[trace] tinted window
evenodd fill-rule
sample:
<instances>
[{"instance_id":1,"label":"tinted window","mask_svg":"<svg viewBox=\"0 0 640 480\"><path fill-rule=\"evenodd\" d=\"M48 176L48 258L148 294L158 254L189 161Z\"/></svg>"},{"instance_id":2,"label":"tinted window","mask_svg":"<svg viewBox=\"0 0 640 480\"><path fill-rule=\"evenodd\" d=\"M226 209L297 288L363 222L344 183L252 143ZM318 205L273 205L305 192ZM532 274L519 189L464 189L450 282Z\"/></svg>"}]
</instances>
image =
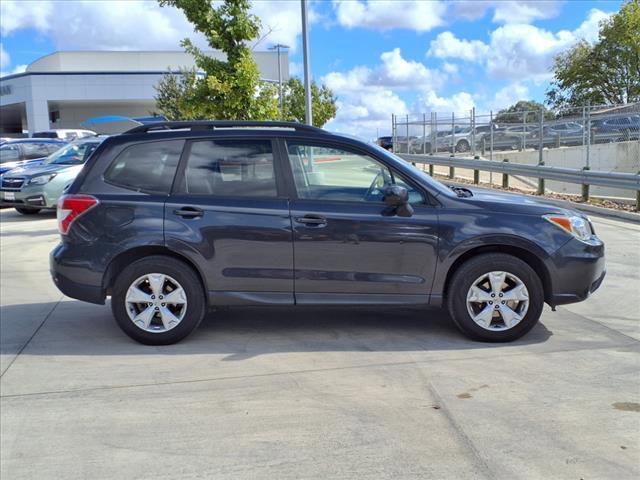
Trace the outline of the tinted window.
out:
<instances>
[{"instance_id":1,"label":"tinted window","mask_svg":"<svg viewBox=\"0 0 640 480\"><path fill-rule=\"evenodd\" d=\"M37 132L32 136L35 138L58 138L57 132L47 131L43 131L45 132Z\"/></svg>"},{"instance_id":2,"label":"tinted window","mask_svg":"<svg viewBox=\"0 0 640 480\"><path fill-rule=\"evenodd\" d=\"M20 150L18 146L9 144L7 145L3 145L0 149L0 163L3 163L20 160Z\"/></svg>"},{"instance_id":3,"label":"tinted window","mask_svg":"<svg viewBox=\"0 0 640 480\"><path fill-rule=\"evenodd\" d=\"M184 176L182 190L189 194L220 196L267 197L277 197L277 192L271 141L267 140L218 140L214 141L197 141L192 143Z\"/></svg>"},{"instance_id":4,"label":"tinted window","mask_svg":"<svg viewBox=\"0 0 640 480\"><path fill-rule=\"evenodd\" d=\"M184 140L171 140L167 141L143 143L131 146L122 151L113 162L103 177L111 183L138 191L153 193L168 194L171 188L184 143Z\"/></svg>"},{"instance_id":5,"label":"tinted window","mask_svg":"<svg viewBox=\"0 0 640 480\"><path fill-rule=\"evenodd\" d=\"M45 157L49 155L49 144L42 143L23 143L22 146L24 154L24 158L31 159Z\"/></svg>"},{"instance_id":6,"label":"tinted window","mask_svg":"<svg viewBox=\"0 0 640 480\"><path fill-rule=\"evenodd\" d=\"M423 203L424 199L421 193L412 187L388 168L370 156L339 149L292 143L288 143L289 159L294 177L298 196L305 199L365 202L384 202L384 189L391 185L399 185L404 187L408 190L410 203Z\"/></svg>"}]
</instances>

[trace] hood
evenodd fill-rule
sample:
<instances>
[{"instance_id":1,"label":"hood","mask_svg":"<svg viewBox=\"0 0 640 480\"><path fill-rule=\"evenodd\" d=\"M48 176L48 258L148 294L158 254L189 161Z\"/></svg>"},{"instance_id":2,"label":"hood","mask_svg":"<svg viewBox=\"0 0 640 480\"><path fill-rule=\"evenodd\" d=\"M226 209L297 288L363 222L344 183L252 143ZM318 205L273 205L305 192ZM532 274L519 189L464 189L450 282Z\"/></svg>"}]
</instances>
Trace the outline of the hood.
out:
<instances>
[{"instance_id":1,"label":"hood","mask_svg":"<svg viewBox=\"0 0 640 480\"><path fill-rule=\"evenodd\" d=\"M46 164L34 165L36 166L28 165L19 167L5 173L4 177L14 177L12 176L30 178L49 173L59 172L77 165Z\"/></svg>"},{"instance_id":2,"label":"hood","mask_svg":"<svg viewBox=\"0 0 640 480\"><path fill-rule=\"evenodd\" d=\"M518 214L542 215L543 214L568 214L581 215L578 213L558 206L550 203L546 203L543 199L538 200L526 195L513 193L501 192L486 189L468 188L473 193L473 197L464 198L465 201L484 208L499 212Z\"/></svg>"},{"instance_id":3,"label":"hood","mask_svg":"<svg viewBox=\"0 0 640 480\"><path fill-rule=\"evenodd\" d=\"M17 168L30 167L39 165L43 164L47 157L41 157L43 158L30 159L4 163L0 165L0 173L4 173Z\"/></svg>"}]
</instances>

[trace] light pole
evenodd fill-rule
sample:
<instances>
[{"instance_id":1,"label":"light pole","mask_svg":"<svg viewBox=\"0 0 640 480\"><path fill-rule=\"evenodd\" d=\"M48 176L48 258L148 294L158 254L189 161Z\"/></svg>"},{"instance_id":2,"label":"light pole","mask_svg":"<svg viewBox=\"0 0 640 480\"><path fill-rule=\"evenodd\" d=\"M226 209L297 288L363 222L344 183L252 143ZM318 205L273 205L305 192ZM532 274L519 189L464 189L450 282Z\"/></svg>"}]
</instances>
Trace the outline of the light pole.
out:
<instances>
[{"instance_id":1,"label":"light pole","mask_svg":"<svg viewBox=\"0 0 640 480\"><path fill-rule=\"evenodd\" d=\"M307 0L301 0L302 28L303 47L304 69L305 106L305 123L309 125L313 125L312 116L311 87L310 71L309 46L307 12Z\"/></svg>"},{"instance_id":2,"label":"light pole","mask_svg":"<svg viewBox=\"0 0 640 480\"><path fill-rule=\"evenodd\" d=\"M279 96L280 120L284 119L283 94L282 84L281 61L281 49L287 49L291 47L281 44L277 44L269 48L269 50L277 50L278 68L278 74Z\"/></svg>"}]
</instances>

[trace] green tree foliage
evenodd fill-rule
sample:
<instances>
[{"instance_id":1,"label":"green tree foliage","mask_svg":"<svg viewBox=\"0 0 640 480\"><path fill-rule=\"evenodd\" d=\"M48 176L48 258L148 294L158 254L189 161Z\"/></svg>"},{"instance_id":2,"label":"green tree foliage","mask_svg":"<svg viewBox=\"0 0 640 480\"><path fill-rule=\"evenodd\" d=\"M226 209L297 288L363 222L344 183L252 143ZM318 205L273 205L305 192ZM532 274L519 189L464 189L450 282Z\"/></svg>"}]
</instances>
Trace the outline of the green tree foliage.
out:
<instances>
[{"instance_id":1,"label":"green tree foliage","mask_svg":"<svg viewBox=\"0 0 640 480\"><path fill-rule=\"evenodd\" d=\"M248 13L250 5L249 0L227 0L214 7L209 0L158 0L161 6L171 6L181 9L196 31L204 34L210 48L224 52L226 60L219 60L208 56L187 39L180 43L186 51L193 56L196 66L194 71L182 71L182 80L171 74L165 75L156 88L158 93L156 97L159 109L169 119L218 119L265 120L277 118L279 113L275 87L260 80L260 74L247 43L258 36L260 22L256 16ZM196 75L196 70L204 75Z\"/></svg>"},{"instance_id":2,"label":"green tree foliage","mask_svg":"<svg viewBox=\"0 0 640 480\"><path fill-rule=\"evenodd\" d=\"M304 87L300 79L296 78L290 78L283 86L283 119L289 121L305 122L305 96ZM323 127L327 122L335 117L337 109L336 104L336 98L331 90L324 85L318 86L314 81L311 86L312 96L313 125L319 127Z\"/></svg>"},{"instance_id":3,"label":"green tree foliage","mask_svg":"<svg viewBox=\"0 0 640 480\"><path fill-rule=\"evenodd\" d=\"M602 104L615 104L640 101L640 0L630 0L621 7L620 11L600 24L598 41L592 45L582 40L569 50L556 56L553 67L554 79L547 93L546 103L560 109L584 105L589 102L593 105Z\"/></svg>"},{"instance_id":4,"label":"green tree foliage","mask_svg":"<svg viewBox=\"0 0 640 480\"><path fill-rule=\"evenodd\" d=\"M543 111L545 120L553 119L554 115L542 104L538 102L521 100L509 107L498 112L494 118L494 122L498 125L508 123L523 123L525 115L526 115L526 123L535 123L539 122L539 112Z\"/></svg>"}]
</instances>

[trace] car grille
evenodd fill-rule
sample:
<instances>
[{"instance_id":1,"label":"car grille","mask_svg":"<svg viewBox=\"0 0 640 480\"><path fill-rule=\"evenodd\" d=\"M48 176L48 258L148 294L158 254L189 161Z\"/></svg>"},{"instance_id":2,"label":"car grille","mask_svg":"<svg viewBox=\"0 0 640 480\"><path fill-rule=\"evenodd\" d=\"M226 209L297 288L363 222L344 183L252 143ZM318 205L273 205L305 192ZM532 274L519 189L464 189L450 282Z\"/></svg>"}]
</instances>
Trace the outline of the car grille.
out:
<instances>
[{"instance_id":1,"label":"car grille","mask_svg":"<svg viewBox=\"0 0 640 480\"><path fill-rule=\"evenodd\" d=\"M2 180L2 184L1 186L3 190L19 190L23 186L24 180L23 178L3 178Z\"/></svg>"}]
</instances>

